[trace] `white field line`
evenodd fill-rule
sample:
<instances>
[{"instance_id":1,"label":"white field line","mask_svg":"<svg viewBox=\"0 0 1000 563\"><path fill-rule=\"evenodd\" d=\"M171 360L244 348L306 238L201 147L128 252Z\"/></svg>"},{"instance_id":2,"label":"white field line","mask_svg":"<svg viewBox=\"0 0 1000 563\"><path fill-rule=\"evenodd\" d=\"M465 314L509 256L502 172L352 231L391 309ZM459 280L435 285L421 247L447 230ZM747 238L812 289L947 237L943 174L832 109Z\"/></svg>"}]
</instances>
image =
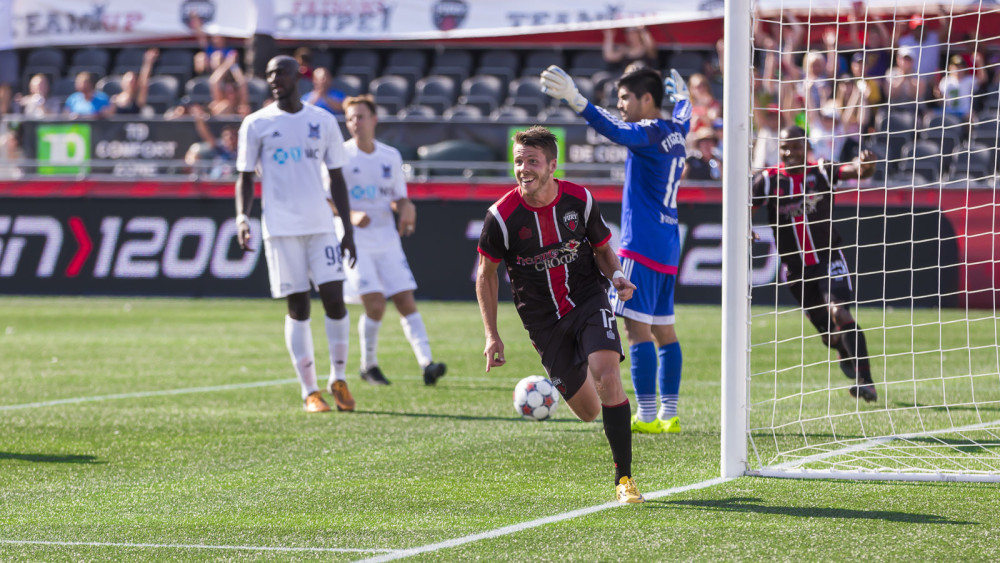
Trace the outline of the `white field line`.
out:
<instances>
[{"instance_id":1,"label":"white field line","mask_svg":"<svg viewBox=\"0 0 1000 563\"><path fill-rule=\"evenodd\" d=\"M297 378L288 378L286 379L272 380L247 383L165 390L137 392L84 397L70 398L39 402L8 405L0 405L0 411L4 411L46 407L59 405L74 404L112 400L188 394L244 389L286 384L297 382ZM497 381L493 378L483 377L463 377L453 379L457 381ZM422 376L398 376L393 378L405 380L410 379L423 381Z\"/></svg>"},{"instance_id":2,"label":"white field line","mask_svg":"<svg viewBox=\"0 0 1000 563\"><path fill-rule=\"evenodd\" d=\"M504 527L413 548L391 551L385 554L361 560L360 563L369 563L389 561L450 548L481 540L512 534L525 530L579 517L609 509L627 506L616 502L611 502L588 507ZM697 483L658 491L644 495L646 499L650 500L670 495L709 487L724 483L733 479L721 477ZM633 506L632 509L641 510L641 507Z\"/></svg>"},{"instance_id":3,"label":"white field line","mask_svg":"<svg viewBox=\"0 0 1000 563\"><path fill-rule=\"evenodd\" d=\"M51 541L11 540L0 539L1 544L78 547L83 546L106 547L143 548L203 549L256 551L291 552L339 552L354 553L389 552L393 550L373 548L369 549L363 548L332 548L298 547L248 546L226 545L178 544L132 543L104 542L73 542Z\"/></svg>"}]
</instances>

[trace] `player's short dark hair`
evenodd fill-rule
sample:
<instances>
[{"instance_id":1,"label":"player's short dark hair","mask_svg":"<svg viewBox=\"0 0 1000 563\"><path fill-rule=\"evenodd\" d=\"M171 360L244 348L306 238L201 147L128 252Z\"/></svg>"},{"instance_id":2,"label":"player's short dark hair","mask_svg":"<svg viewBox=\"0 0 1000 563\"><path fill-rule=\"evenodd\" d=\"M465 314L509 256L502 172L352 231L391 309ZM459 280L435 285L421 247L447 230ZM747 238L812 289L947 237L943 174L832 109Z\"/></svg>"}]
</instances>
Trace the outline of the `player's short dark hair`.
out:
<instances>
[{"instance_id":1,"label":"player's short dark hair","mask_svg":"<svg viewBox=\"0 0 1000 563\"><path fill-rule=\"evenodd\" d=\"M363 94L365 95L354 96L345 98L342 105L345 111L348 107L356 105L366 105L371 111L373 115L377 115L377 109L374 97L370 94Z\"/></svg>"},{"instance_id":2,"label":"player's short dark hair","mask_svg":"<svg viewBox=\"0 0 1000 563\"><path fill-rule=\"evenodd\" d=\"M646 93L650 94L656 107L661 105L664 93L663 79L658 71L649 67L641 67L625 74L617 81L616 86L619 89L623 87L640 98Z\"/></svg>"},{"instance_id":3,"label":"player's short dark hair","mask_svg":"<svg viewBox=\"0 0 1000 563\"><path fill-rule=\"evenodd\" d=\"M540 149L550 161L556 159L558 154L558 149L556 136L552 132L546 128L541 126L535 125L526 130L518 131L513 138L515 144Z\"/></svg>"},{"instance_id":4,"label":"player's short dark hair","mask_svg":"<svg viewBox=\"0 0 1000 563\"><path fill-rule=\"evenodd\" d=\"M804 129L798 126L792 126L788 126L781 130L780 135L780 139L784 140L785 139L793 140L806 139L806 133Z\"/></svg>"}]
</instances>

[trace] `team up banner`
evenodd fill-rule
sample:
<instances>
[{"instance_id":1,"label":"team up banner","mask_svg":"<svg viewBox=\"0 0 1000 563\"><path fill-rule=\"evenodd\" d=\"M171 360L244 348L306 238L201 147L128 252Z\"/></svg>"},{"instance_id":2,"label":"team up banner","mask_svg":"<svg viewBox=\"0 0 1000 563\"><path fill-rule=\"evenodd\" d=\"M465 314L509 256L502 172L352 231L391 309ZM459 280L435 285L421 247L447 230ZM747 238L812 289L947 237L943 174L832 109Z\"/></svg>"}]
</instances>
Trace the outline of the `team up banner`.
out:
<instances>
[{"instance_id":1,"label":"team up banner","mask_svg":"<svg viewBox=\"0 0 1000 563\"><path fill-rule=\"evenodd\" d=\"M654 25L722 18L724 0L610 0L577 0L567 3L520 0L489 1L485 0L161 0L141 3L130 0L103 0L94 3L75 0L13 0L14 45L18 48L57 45L88 45L132 42L136 43L191 37L190 15L197 12L207 33L246 38L259 31L272 33L277 39L310 41L369 40L432 40L554 33L640 25ZM794 9L808 13L851 13L854 3L846 0L759 0L756 6L764 12ZM867 0L867 10L898 14L923 13L923 2L911 0ZM952 0L939 9L945 14L979 10L980 0Z\"/></svg>"},{"instance_id":2,"label":"team up banner","mask_svg":"<svg viewBox=\"0 0 1000 563\"><path fill-rule=\"evenodd\" d=\"M219 185L211 192L176 198L188 189L167 183L136 186L130 195L127 185L94 184L88 187L50 182L24 183L18 186L35 197L9 197L13 189L0 190L0 294L207 296L264 297L269 295L265 261L261 256L259 219L251 219L252 252L241 252L236 241L231 185ZM858 301L934 307L960 306L961 269L957 266L962 242L948 217L932 208L899 207L885 214L882 207L846 206L837 209L838 226L848 245L862 239L862 248L844 253L855 277ZM417 296L423 299L475 300L476 247L490 200L417 199L418 221L416 234L402 241L418 285ZM677 301L683 303L721 303L722 219L720 202L679 202L682 253L677 278ZM781 273L773 237L768 227L755 228L760 237L753 250L752 272L754 305L793 304L789 291L773 285ZM612 245L618 246L620 204L604 197L599 208L613 231ZM38 197L43 193L57 194L62 188L81 197ZM509 299L509 284L502 278L501 295ZM613 193L609 187L596 187L595 193ZM123 191L116 197L107 197L102 191Z\"/></svg>"}]
</instances>

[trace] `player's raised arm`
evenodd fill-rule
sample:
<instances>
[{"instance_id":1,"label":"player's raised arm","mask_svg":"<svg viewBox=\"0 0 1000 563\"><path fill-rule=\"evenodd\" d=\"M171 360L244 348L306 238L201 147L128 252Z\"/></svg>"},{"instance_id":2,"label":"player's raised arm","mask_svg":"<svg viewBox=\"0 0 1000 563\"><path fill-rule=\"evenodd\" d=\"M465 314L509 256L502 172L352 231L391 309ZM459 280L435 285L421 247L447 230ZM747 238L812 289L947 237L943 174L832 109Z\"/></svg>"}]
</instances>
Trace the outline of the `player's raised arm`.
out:
<instances>
[{"instance_id":1,"label":"player's raised arm","mask_svg":"<svg viewBox=\"0 0 1000 563\"><path fill-rule=\"evenodd\" d=\"M486 373L493 367L505 365L504 346L499 334L497 321L499 277L498 276L499 262L495 262L487 256L480 254L476 282L476 292L482 318L484 324L486 341L483 355L487 358Z\"/></svg>"},{"instance_id":2,"label":"player's raised arm","mask_svg":"<svg viewBox=\"0 0 1000 563\"><path fill-rule=\"evenodd\" d=\"M865 179L871 177L874 173L876 165L877 156L871 151L866 149L862 151L860 155L851 161L840 165L838 179L845 179L858 178Z\"/></svg>"}]
</instances>

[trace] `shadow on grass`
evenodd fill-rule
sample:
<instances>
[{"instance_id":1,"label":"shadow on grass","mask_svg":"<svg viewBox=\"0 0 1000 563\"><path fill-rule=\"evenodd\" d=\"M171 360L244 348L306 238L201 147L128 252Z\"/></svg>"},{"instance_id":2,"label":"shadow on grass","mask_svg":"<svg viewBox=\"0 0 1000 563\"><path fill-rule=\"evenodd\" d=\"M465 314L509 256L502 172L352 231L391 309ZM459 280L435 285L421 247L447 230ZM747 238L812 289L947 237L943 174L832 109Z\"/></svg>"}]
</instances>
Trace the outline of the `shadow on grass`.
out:
<instances>
[{"instance_id":1,"label":"shadow on grass","mask_svg":"<svg viewBox=\"0 0 1000 563\"><path fill-rule=\"evenodd\" d=\"M107 463L102 461L97 460L96 456L88 455L61 455L31 454L4 452L0 452L0 460L9 459L24 461L48 463L73 463L84 464Z\"/></svg>"},{"instance_id":2,"label":"shadow on grass","mask_svg":"<svg viewBox=\"0 0 1000 563\"><path fill-rule=\"evenodd\" d=\"M959 411L978 412L1000 412L1000 406L972 405L930 405L918 403L908 403L900 401L894 401L894 406L901 409L906 408L912 409L916 408L924 410L939 412Z\"/></svg>"},{"instance_id":3,"label":"shadow on grass","mask_svg":"<svg viewBox=\"0 0 1000 563\"><path fill-rule=\"evenodd\" d=\"M424 412L377 411L355 410L354 414L374 414L388 416L393 416L417 418L434 418L446 420L491 420L503 422L523 422L526 424L531 424L536 422L530 420L526 420L518 416L476 416L464 414L447 414ZM556 418L542 421L543 424L580 424L580 421L574 418ZM600 422L599 418L596 422Z\"/></svg>"},{"instance_id":4,"label":"shadow on grass","mask_svg":"<svg viewBox=\"0 0 1000 563\"><path fill-rule=\"evenodd\" d=\"M927 524L979 525L975 522L952 520L938 515L881 510L862 510L835 508L815 507L771 506L763 503L759 498L735 497L721 500L699 500L647 501L647 505L661 503L666 507L687 507L722 512L739 512L810 518L880 520L888 522L897 522Z\"/></svg>"}]
</instances>

